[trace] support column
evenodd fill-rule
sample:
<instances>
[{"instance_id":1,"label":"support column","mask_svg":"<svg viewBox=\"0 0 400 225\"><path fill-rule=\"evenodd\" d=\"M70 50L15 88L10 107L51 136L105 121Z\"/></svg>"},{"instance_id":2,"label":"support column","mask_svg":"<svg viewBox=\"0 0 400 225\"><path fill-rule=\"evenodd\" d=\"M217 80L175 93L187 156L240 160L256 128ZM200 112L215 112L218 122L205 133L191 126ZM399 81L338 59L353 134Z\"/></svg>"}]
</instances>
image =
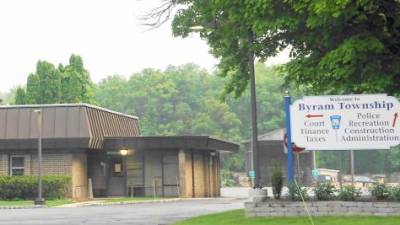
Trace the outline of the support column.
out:
<instances>
[{"instance_id":1,"label":"support column","mask_svg":"<svg viewBox=\"0 0 400 225\"><path fill-rule=\"evenodd\" d=\"M213 163L213 156L214 152L210 152L209 156L208 157L208 162L209 180L209 197L215 197L215 190L214 192L215 186L214 178Z\"/></svg>"},{"instance_id":2,"label":"support column","mask_svg":"<svg viewBox=\"0 0 400 225\"><path fill-rule=\"evenodd\" d=\"M180 149L178 154L179 178L179 195L180 195L179 197L183 198L187 197L186 186L186 168L185 170L186 164L186 156L185 151L184 149Z\"/></svg>"},{"instance_id":3,"label":"support column","mask_svg":"<svg viewBox=\"0 0 400 225\"><path fill-rule=\"evenodd\" d=\"M218 151L216 154L215 169L216 173L215 171L216 177L216 196L214 197L219 197L221 194L221 179L220 162L220 154Z\"/></svg>"}]
</instances>

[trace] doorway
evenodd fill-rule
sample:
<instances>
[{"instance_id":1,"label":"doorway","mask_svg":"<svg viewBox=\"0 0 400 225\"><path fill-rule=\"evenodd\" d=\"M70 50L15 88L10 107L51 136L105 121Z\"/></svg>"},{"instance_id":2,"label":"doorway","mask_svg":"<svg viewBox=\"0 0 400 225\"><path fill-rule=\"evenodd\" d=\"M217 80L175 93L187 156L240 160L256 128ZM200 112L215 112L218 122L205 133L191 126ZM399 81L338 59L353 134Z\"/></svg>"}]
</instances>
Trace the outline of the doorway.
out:
<instances>
[{"instance_id":1,"label":"doorway","mask_svg":"<svg viewBox=\"0 0 400 225\"><path fill-rule=\"evenodd\" d=\"M108 156L108 174L107 191L107 195L110 196L125 196L126 194L126 170L125 161L123 157L121 156Z\"/></svg>"}]
</instances>

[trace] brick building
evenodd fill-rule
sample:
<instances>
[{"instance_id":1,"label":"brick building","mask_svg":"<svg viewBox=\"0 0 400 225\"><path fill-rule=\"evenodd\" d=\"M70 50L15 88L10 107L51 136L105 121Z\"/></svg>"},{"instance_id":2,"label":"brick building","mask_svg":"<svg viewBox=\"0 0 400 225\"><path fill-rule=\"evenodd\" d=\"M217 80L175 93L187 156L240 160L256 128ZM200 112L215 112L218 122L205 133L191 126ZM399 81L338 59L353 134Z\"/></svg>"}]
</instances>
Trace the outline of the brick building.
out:
<instances>
[{"instance_id":1,"label":"brick building","mask_svg":"<svg viewBox=\"0 0 400 225\"><path fill-rule=\"evenodd\" d=\"M146 137L140 136L138 118L87 104L59 104L51 105L0 106L0 176L37 175L38 168L37 151L38 125L35 110L40 109L43 116L43 161L42 166L44 175L66 175L71 177L71 197L78 199L87 198L91 190L95 197L106 196L150 196L211 197L220 195L219 151L238 152L239 145L206 136L152 136ZM89 179L93 188L89 191Z\"/></svg>"}]
</instances>

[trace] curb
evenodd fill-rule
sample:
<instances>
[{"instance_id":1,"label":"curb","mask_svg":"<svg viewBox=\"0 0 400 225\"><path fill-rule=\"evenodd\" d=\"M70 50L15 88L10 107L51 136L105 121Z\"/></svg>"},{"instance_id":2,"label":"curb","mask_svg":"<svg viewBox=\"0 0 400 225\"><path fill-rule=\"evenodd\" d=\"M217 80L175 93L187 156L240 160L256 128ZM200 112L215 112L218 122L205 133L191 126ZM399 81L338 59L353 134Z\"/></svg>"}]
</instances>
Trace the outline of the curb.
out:
<instances>
[{"instance_id":1,"label":"curb","mask_svg":"<svg viewBox=\"0 0 400 225\"><path fill-rule=\"evenodd\" d=\"M132 201L112 202L94 202L92 203L88 202L85 204L84 204L73 206L71 207L82 207L101 206L106 206L125 205L143 204L148 203L158 203L173 202L184 201L209 200L224 199L222 198L172 198L170 199L152 200ZM64 207L62 206L57 206L60 207Z\"/></svg>"},{"instance_id":2,"label":"curb","mask_svg":"<svg viewBox=\"0 0 400 225\"><path fill-rule=\"evenodd\" d=\"M18 209L26 209L41 208L47 208L47 206L39 205L28 205L26 206L0 206L0 210Z\"/></svg>"},{"instance_id":3,"label":"curb","mask_svg":"<svg viewBox=\"0 0 400 225\"><path fill-rule=\"evenodd\" d=\"M76 206L79 207L83 207L100 206L104 206L123 205L139 204L150 203L159 203L170 202L174 202L182 200L183 199L178 198L174 198L174 199L155 200L151 200L135 201L130 201L112 202L104 202L90 203L82 205Z\"/></svg>"},{"instance_id":4,"label":"curb","mask_svg":"<svg viewBox=\"0 0 400 225\"><path fill-rule=\"evenodd\" d=\"M194 201L211 200L226 199L230 199L232 198L216 197L212 197L208 198L174 198L168 199L152 200L132 201L110 202L84 202L81 204L76 204L76 203L61 205L53 207L52 208L82 207L101 206L127 205L139 204L152 203L179 202L177 201ZM45 208L49 208L49 207L41 205L27 205L25 206L0 206L0 210L15 209L26 209ZM237 198L233 198L231 199L235 199Z\"/></svg>"}]
</instances>

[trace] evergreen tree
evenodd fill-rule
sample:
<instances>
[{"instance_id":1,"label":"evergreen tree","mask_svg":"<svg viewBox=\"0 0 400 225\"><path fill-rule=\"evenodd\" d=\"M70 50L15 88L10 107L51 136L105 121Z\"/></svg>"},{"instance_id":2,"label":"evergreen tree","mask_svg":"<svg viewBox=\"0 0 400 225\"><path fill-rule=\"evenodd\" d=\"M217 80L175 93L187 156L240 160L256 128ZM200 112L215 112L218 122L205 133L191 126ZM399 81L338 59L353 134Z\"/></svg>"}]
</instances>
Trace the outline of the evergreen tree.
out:
<instances>
[{"instance_id":1,"label":"evergreen tree","mask_svg":"<svg viewBox=\"0 0 400 225\"><path fill-rule=\"evenodd\" d=\"M19 105L26 104L27 104L27 98L25 90L21 87L18 87L16 90L15 100L15 104Z\"/></svg>"}]
</instances>

